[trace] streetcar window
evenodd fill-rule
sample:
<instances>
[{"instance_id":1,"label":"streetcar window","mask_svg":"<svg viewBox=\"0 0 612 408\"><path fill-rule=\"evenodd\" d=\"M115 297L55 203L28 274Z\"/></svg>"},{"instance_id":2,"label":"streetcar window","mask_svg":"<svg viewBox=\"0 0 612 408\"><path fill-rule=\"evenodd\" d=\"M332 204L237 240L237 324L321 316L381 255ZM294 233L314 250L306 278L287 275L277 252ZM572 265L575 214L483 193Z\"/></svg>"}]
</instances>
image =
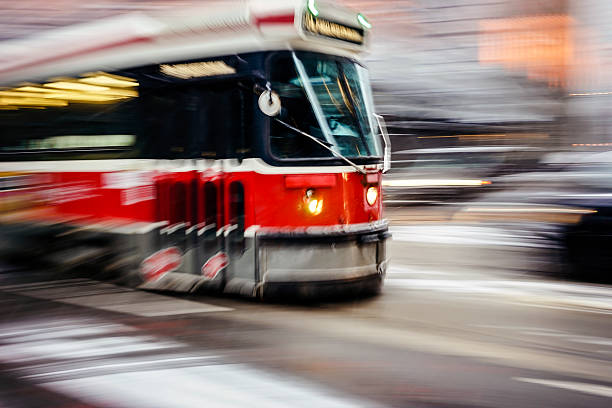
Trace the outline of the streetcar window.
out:
<instances>
[{"instance_id":1,"label":"streetcar window","mask_svg":"<svg viewBox=\"0 0 612 408\"><path fill-rule=\"evenodd\" d=\"M277 53L270 64L270 77L272 81L272 87L279 95L284 108L283 119L294 127L319 139L339 153L348 157L360 158L369 157L381 157L381 148L375 136L372 120L372 102L369 96L367 76L363 68L349 59L307 52ZM272 154L280 159L295 158L323 158L332 156L331 152L310 139L273 120L270 127L270 145Z\"/></svg>"},{"instance_id":2,"label":"streetcar window","mask_svg":"<svg viewBox=\"0 0 612 408\"><path fill-rule=\"evenodd\" d=\"M81 82L92 78L75 78L70 81L19 87L0 91L0 160L55 160L145 158L174 159L183 158L241 158L251 156L251 137L254 105L252 92L243 89L234 81L200 83L196 81L185 84L168 83L156 78L148 78L144 83L114 80L118 87L111 96L57 89L48 86L68 87L76 85L93 89L107 89L112 85L102 86ZM53 97L31 97L36 92ZM126 82L130 88L119 88ZM135 71L129 75L140 76ZM130 78L116 76L112 78Z\"/></svg>"},{"instance_id":3,"label":"streetcar window","mask_svg":"<svg viewBox=\"0 0 612 408\"><path fill-rule=\"evenodd\" d=\"M197 134L197 113L199 102L198 94L192 88L164 88L159 90L152 91L145 89L142 95L142 108L145 121L143 130L146 140L147 155L160 158L191 158L195 156L196 147L192 145Z\"/></svg>"},{"instance_id":4,"label":"streetcar window","mask_svg":"<svg viewBox=\"0 0 612 408\"><path fill-rule=\"evenodd\" d=\"M325 140L305 91L300 82L291 55L287 54L280 54L272 61L270 75L273 81L271 86L280 96L284 110L287 116L285 120L291 125L320 139ZM331 152L309 139L289 129L275 121L271 121L270 128L270 146L273 155L281 159L311 157L332 157Z\"/></svg>"},{"instance_id":5,"label":"streetcar window","mask_svg":"<svg viewBox=\"0 0 612 408\"><path fill-rule=\"evenodd\" d=\"M198 86L194 84L156 89L143 89L143 106L145 122L144 131L149 156L164 158L218 158L241 157L250 154L250 130L251 116L246 104L244 91L237 89L237 85L232 83L222 86Z\"/></svg>"},{"instance_id":6,"label":"streetcar window","mask_svg":"<svg viewBox=\"0 0 612 408\"><path fill-rule=\"evenodd\" d=\"M8 160L47 160L55 158L73 159L118 158L130 158L138 155L138 123L137 118L139 83L133 78L100 72L95 72L73 78L63 78L39 84L22 84L13 88L0 90L0 158Z\"/></svg>"},{"instance_id":7,"label":"streetcar window","mask_svg":"<svg viewBox=\"0 0 612 408\"><path fill-rule=\"evenodd\" d=\"M137 116L137 104L135 98L114 103L70 103L66 106L17 108L12 110L0 110L0 159L5 160L17 159L22 160L131 158L137 156L139 146Z\"/></svg>"}]
</instances>

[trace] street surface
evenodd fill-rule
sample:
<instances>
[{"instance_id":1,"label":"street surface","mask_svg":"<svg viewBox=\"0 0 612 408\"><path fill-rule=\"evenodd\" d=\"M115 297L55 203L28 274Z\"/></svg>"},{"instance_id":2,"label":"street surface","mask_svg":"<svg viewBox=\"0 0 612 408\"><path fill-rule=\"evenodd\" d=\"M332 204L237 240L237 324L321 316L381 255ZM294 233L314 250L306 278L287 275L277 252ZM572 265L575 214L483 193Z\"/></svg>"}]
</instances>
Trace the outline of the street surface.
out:
<instances>
[{"instance_id":1,"label":"street surface","mask_svg":"<svg viewBox=\"0 0 612 408\"><path fill-rule=\"evenodd\" d=\"M555 246L516 227L435 223L395 225L390 250L392 261L384 292L375 298L319 304L266 304L252 300L210 296L201 294L188 296L135 291L79 276L56 276L44 271L20 270L8 265L1 266L0 283L2 314L0 321L0 407L12 407L330 407L612 407L612 290L611 286L567 281L557 276Z\"/></svg>"}]
</instances>

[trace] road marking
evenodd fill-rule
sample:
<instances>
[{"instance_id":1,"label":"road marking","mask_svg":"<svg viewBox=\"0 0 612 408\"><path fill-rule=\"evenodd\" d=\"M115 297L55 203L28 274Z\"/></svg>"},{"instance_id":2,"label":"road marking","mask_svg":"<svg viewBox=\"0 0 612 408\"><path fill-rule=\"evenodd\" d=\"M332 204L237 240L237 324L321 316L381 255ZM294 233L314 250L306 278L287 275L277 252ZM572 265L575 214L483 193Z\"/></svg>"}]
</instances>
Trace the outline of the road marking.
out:
<instances>
[{"instance_id":1,"label":"road marking","mask_svg":"<svg viewBox=\"0 0 612 408\"><path fill-rule=\"evenodd\" d=\"M393 236L394 241L425 243L442 244L476 245L487 246L510 246L540 248L555 248L556 244L544 236L538 236L529 231L516 231L501 229L503 228L444 224L446 225L421 225L393 226L389 229Z\"/></svg>"},{"instance_id":2,"label":"road marking","mask_svg":"<svg viewBox=\"0 0 612 408\"><path fill-rule=\"evenodd\" d=\"M586 313L605 314L612 314L612 310L604 310L592 309L584 307L573 307L554 305L548 305L540 304L525 302L515 302L523 306L528 306L542 308L561 310L576 312Z\"/></svg>"},{"instance_id":3,"label":"road marking","mask_svg":"<svg viewBox=\"0 0 612 408\"><path fill-rule=\"evenodd\" d=\"M120 356L124 358L130 355L140 355L145 352L152 353L159 357L164 353L175 353L185 345L169 340L160 340L147 335L135 333L135 329L119 324L105 324L106 322L95 319L76 319L71 321L71 327L63 326L67 319L43 320L39 320L21 323L16 325L8 324L0 325L0 331L4 334L0 339L0 360L24 366L46 361L58 364L81 362L87 364L93 359L106 358L113 356ZM49 369L52 365L48 364L45 369Z\"/></svg>"},{"instance_id":4,"label":"road marking","mask_svg":"<svg viewBox=\"0 0 612 408\"><path fill-rule=\"evenodd\" d=\"M243 364L228 364L218 355L202 355L187 344L164 338L157 338L144 331L97 318L49 318L0 325L0 362L11 364L10 370L21 378L28 379L47 389L77 398L86 404L132 408L143 408L152 406L190 408L206 406L235 408L254 405L278 408L289 406L301 408L312 407L375 407L374 403L286 374L277 374ZM123 349L128 344L129 350Z\"/></svg>"},{"instance_id":5,"label":"road marking","mask_svg":"<svg viewBox=\"0 0 612 408\"><path fill-rule=\"evenodd\" d=\"M112 284L83 279L67 280L0 286L0 290L8 292L35 298L55 301L73 305L89 307L96 309L129 314L144 317L154 317L187 314L232 311L232 308L225 307L199 302L185 300L148 292L122 287Z\"/></svg>"},{"instance_id":6,"label":"road marking","mask_svg":"<svg viewBox=\"0 0 612 408\"><path fill-rule=\"evenodd\" d=\"M23 378L35 378L71 374L99 370L119 368L130 368L140 366L145 366L150 365L192 361L211 359L219 356L210 355L212 356L202 356L182 357L140 361L120 363L96 365L91 367L84 367L72 369L41 373L23 376Z\"/></svg>"},{"instance_id":7,"label":"road marking","mask_svg":"<svg viewBox=\"0 0 612 408\"><path fill-rule=\"evenodd\" d=\"M294 407L298 408L327 407L347 408L352 407L376 407L375 403L335 392L323 386L318 385L287 375L279 375L253 368L243 364L217 364L166 369L136 371L41 383L42 387L74 397L86 402L104 406L119 406L127 408L164 407L199 408L206 406L228 408L235 408L247 406L260 406L270 408Z\"/></svg>"},{"instance_id":8,"label":"road marking","mask_svg":"<svg viewBox=\"0 0 612 408\"><path fill-rule=\"evenodd\" d=\"M492 325L469 325L473 327L497 329L511 331L514 333L518 332L519 333L530 336L543 337L550 337L558 339L565 342L587 344L601 346L612 347L612 338L584 335L553 329L547 329L538 327L520 326ZM607 350L595 350L596 353L608 353L612 352Z\"/></svg>"},{"instance_id":9,"label":"road marking","mask_svg":"<svg viewBox=\"0 0 612 408\"><path fill-rule=\"evenodd\" d=\"M426 290L450 293L477 294L489 296L498 295L519 300L518 304L542 307L557 308L563 310L584 311L608 314L612 312L612 288L602 286L571 283L564 283L537 281L489 280L481 279L443 279L403 278L395 277L403 268L395 267L394 272L386 282L386 286L417 290ZM409 267L405 273L410 274Z\"/></svg>"},{"instance_id":10,"label":"road marking","mask_svg":"<svg viewBox=\"0 0 612 408\"><path fill-rule=\"evenodd\" d=\"M452 273L447 271L432 270L424 269L417 269L410 267L400 266L396 266L392 265L388 268L387 273L389 275L405 274L408 275L422 275L441 276L445 276L452 275Z\"/></svg>"},{"instance_id":11,"label":"road marking","mask_svg":"<svg viewBox=\"0 0 612 408\"><path fill-rule=\"evenodd\" d=\"M612 346L612 339L603 337L581 335L577 335L569 333L551 333L541 332L537 329L529 331L523 331L522 333L535 336L550 337L554 337L562 339L569 342L577 343L590 344L604 346Z\"/></svg>"},{"instance_id":12,"label":"road marking","mask_svg":"<svg viewBox=\"0 0 612 408\"><path fill-rule=\"evenodd\" d=\"M548 386L551 387L564 389L605 397L612 398L612 387L605 386L594 384L575 382L539 379L518 377L513 377L514 380L524 382Z\"/></svg>"}]
</instances>

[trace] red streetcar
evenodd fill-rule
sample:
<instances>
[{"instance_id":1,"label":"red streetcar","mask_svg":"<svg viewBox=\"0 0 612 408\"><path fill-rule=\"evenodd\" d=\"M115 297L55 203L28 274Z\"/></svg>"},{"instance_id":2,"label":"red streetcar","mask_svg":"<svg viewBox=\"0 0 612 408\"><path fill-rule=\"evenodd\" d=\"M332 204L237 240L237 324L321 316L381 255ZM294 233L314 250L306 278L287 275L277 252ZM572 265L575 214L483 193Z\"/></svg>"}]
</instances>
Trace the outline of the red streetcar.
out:
<instances>
[{"instance_id":1,"label":"red streetcar","mask_svg":"<svg viewBox=\"0 0 612 408\"><path fill-rule=\"evenodd\" d=\"M382 219L381 175L388 167L389 142L379 116L375 115L367 72L357 57L368 44L370 24L362 14L320 1L299 2L266 0L210 7L178 17L166 16L127 15L66 28L2 45L0 70L0 230L10 250L27 250L43 259L59 259L66 264L93 264L124 283L140 288L191 291L201 288L264 298L286 289L309 295L320 289L354 287L371 291L380 289L387 267L385 240L389 237L387 222Z\"/></svg>"}]
</instances>

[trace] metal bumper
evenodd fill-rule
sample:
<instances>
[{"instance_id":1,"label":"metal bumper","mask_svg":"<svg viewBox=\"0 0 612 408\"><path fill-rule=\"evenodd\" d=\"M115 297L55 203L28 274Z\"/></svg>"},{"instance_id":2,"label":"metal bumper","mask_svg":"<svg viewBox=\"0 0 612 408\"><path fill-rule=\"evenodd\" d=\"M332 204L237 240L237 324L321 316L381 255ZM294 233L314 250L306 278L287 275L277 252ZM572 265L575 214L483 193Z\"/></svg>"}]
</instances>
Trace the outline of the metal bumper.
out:
<instances>
[{"instance_id":1,"label":"metal bumper","mask_svg":"<svg viewBox=\"0 0 612 408\"><path fill-rule=\"evenodd\" d=\"M324 284L356 281L378 277L381 282L386 272L388 262L384 243L390 236L387 222L381 222L348 226L312 228L299 230L283 231L262 230L257 233L258 252L257 272L260 284L264 287L275 284Z\"/></svg>"}]
</instances>

